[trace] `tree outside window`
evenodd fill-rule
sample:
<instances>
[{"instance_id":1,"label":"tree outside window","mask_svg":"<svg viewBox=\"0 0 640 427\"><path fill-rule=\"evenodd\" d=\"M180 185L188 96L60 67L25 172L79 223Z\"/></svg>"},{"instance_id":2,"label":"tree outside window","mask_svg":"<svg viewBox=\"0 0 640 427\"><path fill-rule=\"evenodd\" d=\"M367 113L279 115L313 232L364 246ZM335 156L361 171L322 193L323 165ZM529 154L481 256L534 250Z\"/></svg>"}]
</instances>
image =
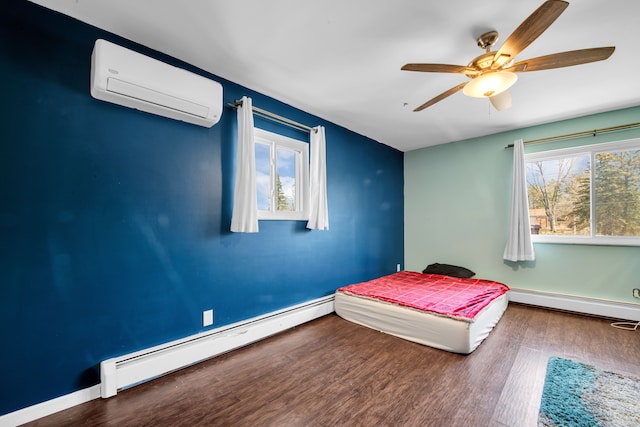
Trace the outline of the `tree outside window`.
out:
<instances>
[{"instance_id":1,"label":"tree outside window","mask_svg":"<svg viewBox=\"0 0 640 427\"><path fill-rule=\"evenodd\" d=\"M286 220L302 220L307 219L308 214L305 210L308 184L308 144L303 142L256 128L255 133L256 137L255 145L257 205L259 219Z\"/></svg>"},{"instance_id":2,"label":"tree outside window","mask_svg":"<svg viewBox=\"0 0 640 427\"><path fill-rule=\"evenodd\" d=\"M640 140L633 140L620 143L600 144L591 146L529 154L526 158L530 221L534 230L542 236L577 236L593 238L640 238Z\"/></svg>"}]
</instances>

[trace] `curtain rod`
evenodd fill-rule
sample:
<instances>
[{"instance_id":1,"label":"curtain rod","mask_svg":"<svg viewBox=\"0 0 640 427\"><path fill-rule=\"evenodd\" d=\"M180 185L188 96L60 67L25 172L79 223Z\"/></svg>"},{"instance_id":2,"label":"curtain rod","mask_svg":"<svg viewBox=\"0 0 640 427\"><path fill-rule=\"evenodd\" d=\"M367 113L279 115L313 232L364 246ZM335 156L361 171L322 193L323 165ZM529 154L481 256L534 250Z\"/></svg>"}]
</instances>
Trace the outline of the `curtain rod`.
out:
<instances>
[{"instance_id":1,"label":"curtain rod","mask_svg":"<svg viewBox=\"0 0 640 427\"><path fill-rule=\"evenodd\" d=\"M562 135L556 136L537 139L523 142L525 144L532 144L555 141L560 140L581 137L590 135L595 137L598 134L631 129L638 127L640 127L640 122L635 122L637 123L633 123L622 125L599 129L585 131ZM504 148L513 148L514 144L509 144Z\"/></svg>"},{"instance_id":2,"label":"curtain rod","mask_svg":"<svg viewBox=\"0 0 640 427\"><path fill-rule=\"evenodd\" d=\"M252 110L255 115L280 124L299 130L311 133L311 131L318 132L313 128L287 118L268 111L254 106L252 106ZM227 105L233 108L237 108L242 105L242 100L235 100L234 102Z\"/></svg>"}]
</instances>

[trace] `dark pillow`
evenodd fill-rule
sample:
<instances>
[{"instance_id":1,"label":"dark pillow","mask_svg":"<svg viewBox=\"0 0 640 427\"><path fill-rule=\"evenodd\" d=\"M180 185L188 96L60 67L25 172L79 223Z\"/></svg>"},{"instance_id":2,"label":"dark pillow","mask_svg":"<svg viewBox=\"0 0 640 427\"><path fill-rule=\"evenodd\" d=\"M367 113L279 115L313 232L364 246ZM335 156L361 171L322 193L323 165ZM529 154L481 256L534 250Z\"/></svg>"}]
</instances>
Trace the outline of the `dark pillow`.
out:
<instances>
[{"instance_id":1,"label":"dark pillow","mask_svg":"<svg viewBox=\"0 0 640 427\"><path fill-rule=\"evenodd\" d=\"M469 278L474 276L475 272L472 271L463 267L456 266L447 264L434 263L427 266L423 271L424 274L435 274L444 275L461 278Z\"/></svg>"}]
</instances>

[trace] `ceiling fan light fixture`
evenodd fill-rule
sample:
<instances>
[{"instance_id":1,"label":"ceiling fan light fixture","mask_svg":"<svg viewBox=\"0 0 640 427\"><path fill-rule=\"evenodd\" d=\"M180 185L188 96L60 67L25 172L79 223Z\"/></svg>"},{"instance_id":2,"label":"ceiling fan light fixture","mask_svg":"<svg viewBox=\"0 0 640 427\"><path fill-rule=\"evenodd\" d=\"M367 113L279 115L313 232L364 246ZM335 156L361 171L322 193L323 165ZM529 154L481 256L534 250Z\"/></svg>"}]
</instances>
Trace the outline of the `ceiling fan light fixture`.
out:
<instances>
[{"instance_id":1,"label":"ceiling fan light fixture","mask_svg":"<svg viewBox=\"0 0 640 427\"><path fill-rule=\"evenodd\" d=\"M463 93L468 96L480 98L487 97L491 97L499 94L510 88L517 80L517 75L513 72L501 70L503 71L493 71L484 73L473 79L463 87Z\"/></svg>"},{"instance_id":2,"label":"ceiling fan light fixture","mask_svg":"<svg viewBox=\"0 0 640 427\"><path fill-rule=\"evenodd\" d=\"M512 105L512 99L509 91L506 90L501 93L497 95L493 96L489 98L490 102L497 111L502 111L511 107Z\"/></svg>"}]
</instances>

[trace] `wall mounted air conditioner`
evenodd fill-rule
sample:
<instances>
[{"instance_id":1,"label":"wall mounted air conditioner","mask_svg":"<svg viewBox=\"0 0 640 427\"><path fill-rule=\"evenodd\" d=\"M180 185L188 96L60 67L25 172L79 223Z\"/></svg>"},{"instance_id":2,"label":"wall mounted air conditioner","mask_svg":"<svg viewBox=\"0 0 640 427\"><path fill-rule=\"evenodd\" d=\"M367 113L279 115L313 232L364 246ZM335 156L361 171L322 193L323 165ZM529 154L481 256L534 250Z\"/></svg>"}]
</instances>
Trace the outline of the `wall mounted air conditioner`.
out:
<instances>
[{"instance_id":1,"label":"wall mounted air conditioner","mask_svg":"<svg viewBox=\"0 0 640 427\"><path fill-rule=\"evenodd\" d=\"M94 98L133 108L155 114L207 127L213 126L220 118L223 106L222 95L222 85L204 77L167 64L98 38L92 54L91 77L91 94Z\"/></svg>"}]
</instances>

